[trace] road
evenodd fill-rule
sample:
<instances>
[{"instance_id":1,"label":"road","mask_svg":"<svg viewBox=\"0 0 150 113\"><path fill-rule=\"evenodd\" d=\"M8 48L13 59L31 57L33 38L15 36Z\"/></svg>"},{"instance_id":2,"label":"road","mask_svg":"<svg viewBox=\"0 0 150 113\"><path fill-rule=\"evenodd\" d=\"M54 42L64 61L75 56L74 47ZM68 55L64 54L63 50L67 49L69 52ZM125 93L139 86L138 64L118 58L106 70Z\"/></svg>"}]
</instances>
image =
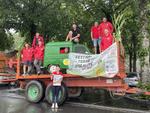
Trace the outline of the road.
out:
<instances>
[{"instance_id":1,"label":"road","mask_svg":"<svg viewBox=\"0 0 150 113\"><path fill-rule=\"evenodd\" d=\"M4 90L4 89L0 91L0 113L52 113L56 112L61 113L144 113L150 113L150 112L146 111L134 110L130 109L126 109L110 107L105 107L100 105L86 104L79 103L75 102L68 102L62 106L57 110L53 111L50 107L51 107L48 103L44 101L40 103L36 104L30 103L27 101L26 100L24 96L19 95L15 93L11 93L7 90Z\"/></svg>"}]
</instances>

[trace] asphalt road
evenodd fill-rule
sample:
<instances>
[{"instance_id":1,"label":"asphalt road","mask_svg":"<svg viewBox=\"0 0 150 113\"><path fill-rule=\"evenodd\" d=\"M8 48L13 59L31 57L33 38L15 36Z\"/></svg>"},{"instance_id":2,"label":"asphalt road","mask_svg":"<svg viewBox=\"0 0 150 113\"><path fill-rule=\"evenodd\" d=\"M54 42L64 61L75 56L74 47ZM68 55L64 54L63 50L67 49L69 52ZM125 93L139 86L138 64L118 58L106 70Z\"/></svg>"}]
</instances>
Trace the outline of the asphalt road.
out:
<instances>
[{"instance_id":1,"label":"asphalt road","mask_svg":"<svg viewBox=\"0 0 150 113\"><path fill-rule=\"evenodd\" d=\"M126 109L110 107L106 107L98 105L84 104L77 102L68 102L62 106L60 106L60 108L56 110L55 111L51 109L51 105L44 101L40 103L36 104L30 103L27 101L26 100L24 96L19 95L15 93L11 93L7 90L3 89L1 90L0 91L0 113L52 113L56 112L61 113L150 113L149 111L142 111L138 110Z\"/></svg>"},{"instance_id":2,"label":"asphalt road","mask_svg":"<svg viewBox=\"0 0 150 113\"><path fill-rule=\"evenodd\" d=\"M69 104L65 104L65 105L60 107L60 108L56 110L52 110L50 107L50 105L45 102L42 102L38 104L32 104L28 102L24 99L19 97L19 98L18 100L17 95L10 95L6 94L5 96L3 95L0 96L0 113L51 113L55 112L62 113L118 113L116 112L112 112L98 109L92 108L83 107L75 106Z\"/></svg>"}]
</instances>

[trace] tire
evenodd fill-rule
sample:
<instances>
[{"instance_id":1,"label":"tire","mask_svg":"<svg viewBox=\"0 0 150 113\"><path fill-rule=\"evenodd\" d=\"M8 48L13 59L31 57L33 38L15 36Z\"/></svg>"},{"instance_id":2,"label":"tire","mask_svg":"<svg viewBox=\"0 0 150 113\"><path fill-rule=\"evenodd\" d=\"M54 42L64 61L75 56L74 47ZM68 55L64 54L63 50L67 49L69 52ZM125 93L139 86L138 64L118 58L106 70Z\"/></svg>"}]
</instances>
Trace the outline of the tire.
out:
<instances>
[{"instance_id":1,"label":"tire","mask_svg":"<svg viewBox=\"0 0 150 113\"><path fill-rule=\"evenodd\" d=\"M43 86L42 82L33 80L29 82L26 86L25 90L25 94L26 98L29 102L36 103L40 102L44 97L44 84Z\"/></svg>"},{"instance_id":2,"label":"tire","mask_svg":"<svg viewBox=\"0 0 150 113\"><path fill-rule=\"evenodd\" d=\"M11 82L9 83L10 87L17 88L19 87L19 82L17 81L13 82Z\"/></svg>"},{"instance_id":3,"label":"tire","mask_svg":"<svg viewBox=\"0 0 150 113\"><path fill-rule=\"evenodd\" d=\"M114 100L119 100L123 98L125 94L125 92L121 92L122 94L122 96L117 95L116 96L115 91L109 91L109 93L110 97Z\"/></svg>"},{"instance_id":4,"label":"tire","mask_svg":"<svg viewBox=\"0 0 150 113\"><path fill-rule=\"evenodd\" d=\"M76 87L74 88L68 88L68 97L73 98L75 98L81 96L82 92L83 92L83 88L78 87L80 88Z\"/></svg>"},{"instance_id":5,"label":"tire","mask_svg":"<svg viewBox=\"0 0 150 113\"><path fill-rule=\"evenodd\" d=\"M64 103L67 98L68 94L67 93L67 88L65 84L63 83L62 82L60 93L59 91L59 95L58 104L61 105ZM45 94L46 99L50 105L51 103L52 105L52 86L53 85L49 84L46 89L46 93Z\"/></svg>"}]
</instances>

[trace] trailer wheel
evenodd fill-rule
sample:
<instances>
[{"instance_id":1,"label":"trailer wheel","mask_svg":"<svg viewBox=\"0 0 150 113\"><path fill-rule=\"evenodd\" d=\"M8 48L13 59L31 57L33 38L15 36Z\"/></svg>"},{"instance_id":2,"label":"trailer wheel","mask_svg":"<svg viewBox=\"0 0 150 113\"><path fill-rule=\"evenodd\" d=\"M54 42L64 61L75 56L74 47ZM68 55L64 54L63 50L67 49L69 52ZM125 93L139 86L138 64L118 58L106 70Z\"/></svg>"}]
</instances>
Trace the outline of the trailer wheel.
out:
<instances>
[{"instance_id":1,"label":"trailer wheel","mask_svg":"<svg viewBox=\"0 0 150 113\"><path fill-rule=\"evenodd\" d=\"M60 92L59 93L58 104L61 105L64 103L67 98L68 94L67 96L67 88L65 84L63 83L62 83ZM49 84L46 89L46 91L45 95L46 99L48 102L48 103L52 104L52 84Z\"/></svg>"},{"instance_id":2,"label":"trailer wheel","mask_svg":"<svg viewBox=\"0 0 150 113\"><path fill-rule=\"evenodd\" d=\"M68 97L75 98L81 96L82 92L83 92L83 88L77 87L73 88L68 88Z\"/></svg>"},{"instance_id":3,"label":"trailer wheel","mask_svg":"<svg viewBox=\"0 0 150 113\"><path fill-rule=\"evenodd\" d=\"M37 103L41 101L43 99L44 95L44 87L42 83L38 81L32 80L34 81L30 81L26 86L25 91L25 95L28 101L30 102Z\"/></svg>"},{"instance_id":4,"label":"trailer wheel","mask_svg":"<svg viewBox=\"0 0 150 113\"><path fill-rule=\"evenodd\" d=\"M117 93L114 91L109 91L109 93L110 97L114 100L119 100L124 97L126 93L124 91Z\"/></svg>"}]
</instances>

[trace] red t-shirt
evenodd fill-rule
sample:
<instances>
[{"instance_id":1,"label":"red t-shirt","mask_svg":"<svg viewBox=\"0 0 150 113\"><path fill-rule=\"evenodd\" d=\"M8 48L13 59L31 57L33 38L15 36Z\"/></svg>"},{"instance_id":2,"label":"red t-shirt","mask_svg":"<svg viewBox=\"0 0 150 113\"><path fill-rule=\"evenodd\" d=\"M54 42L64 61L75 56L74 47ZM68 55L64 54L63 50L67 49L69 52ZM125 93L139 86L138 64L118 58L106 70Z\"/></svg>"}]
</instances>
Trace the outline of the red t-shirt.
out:
<instances>
[{"instance_id":1,"label":"red t-shirt","mask_svg":"<svg viewBox=\"0 0 150 113\"><path fill-rule=\"evenodd\" d=\"M63 75L62 72L54 72L51 74L58 74Z\"/></svg>"},{"instance_id":2,"label":"red t-shirt","mask_svg":"<svg viewBox=\"0 0 150 113\"><path fill-rule=\"evenodd\" d=\"M32 61L33 55L33 48L23 48L21 52L21 55L23 55L22 60L23 61Z\"/></svg>"},{"instance_id":3,"label":"red t-shirt","mask_svg":"<svg viewBox=\"0 0 150 113\"><path fill-rule=\"evenodd\" d=\"M41 41L44 46L44 40L42 36L38 36L37 38L35 35L32 43L32 47L34 47L34 48L38 45L38 41Z\"/></svg>"},{"instance_id":4,"label":"red t-shirt","mask_svg":"<svg viewBox=\"0 0 150 113\"><path fill-rule=\"evenodd\" d=\"M65 52L65 49L61 49L60 52L62 54L66 53Z\"/></svg>"},{"instance_id":5,"label":"red t-shirt","mask_svg":"<svg viewBox=\"0 0 150 113\"><path fill-rule=\"evenodd\" d=\"M34 50L34 58L39 60L43 60L44 56L44 46L36 46Z\"/></svg>"},{"instance_id":6,"label":"red t-shirt","mask_svg":"<svg viewBox=\"0 0 150 113\"><path fill-rule=\"evenodd\" d=\"M104 31L106 28L112 35L113 31L113 27L111 23L109 22L102 22L99 26L99 34L102 38L105 34L104 33Z\"/></svg>"},{"instance_id":7,"label":"red t-shirt","mask_svg":"<svg viewBox=\"0 0 150 113\"><path fill-rule=\"evenodd\" d=\"M108 47L112 45L113 41L113 37L110 32L106 37L106 35L102 37L101 46L101 51L103 51L108 48Z\"/></svg>"},{"instance_id":8,"label":"red t-shirt","mask_svg":"<svg viewBox=\"0 0 150 113\"><path fill-rule=\"evenodd\" d=\"M98 31L99 27L93 26L92 26L91 30L93 38L96 39L100 38L99 37L99 29Z\"/></svg>"}]
</instances>

